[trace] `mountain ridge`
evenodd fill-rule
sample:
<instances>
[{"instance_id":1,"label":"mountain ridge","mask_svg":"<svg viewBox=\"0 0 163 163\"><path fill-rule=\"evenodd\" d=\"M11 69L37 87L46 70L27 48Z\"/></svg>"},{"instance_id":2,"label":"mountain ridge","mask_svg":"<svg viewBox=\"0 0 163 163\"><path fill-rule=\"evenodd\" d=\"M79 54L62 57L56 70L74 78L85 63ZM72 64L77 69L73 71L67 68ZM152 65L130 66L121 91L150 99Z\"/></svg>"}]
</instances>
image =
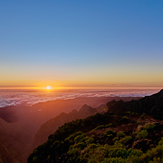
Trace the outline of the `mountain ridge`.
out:
<instances>
[{"instance_id":1,"label":"mountain ridge","mask_svg":"<svg viewBox=\"0 0 163 163\"><path fill-rule=\"evenodd\" d=\"M41 145L36 148L31 154L28 159L28 163L39 162L63 162L67 163L72 162L79 162L83 163L90 162L97 162L108 163L118 161L126 163L126 158L129 162L134 163L136 160L141 163L148 162L145 160L149 160L153 161L152 163L156 162L156 160L163 160L163 143L161 137L163 137L163 123L158 119L162 119L163 103L163 89L161 91L153 95L144 97L144 98L138 100L134 100L127 102L121 101L123 100L117 101L113 100L113 101L107 103L108 108L108 112L102 114L98 113L84 119L78 119L74 121L66 123L62 126L58 128L54 134L49 135L48 141ZM107 156L103 155L103 151L108 151L116 152L115 148L116 149L120 150L123 154L118 153L113 155L108 154ZM148 159L149 155L147 150L150 150L151 154L153 152L152 156ZM132 152L133 157L131 158L129 154L130 151L134 151ZM161 150L159 154L153 151ZM134 154L139 150L139 154ZM91 153L87 150L90 149ZM89 107L86 104L85 107ZM93 148L91 151L91 145ZM124 156L124 151L126 153Z\"/></svg>"},{"instance_id":2,"label":"mountain ridge","mask_svg":"<svg viewBox=\"0 0 163 163\"><path fill-rule=\"evenodd\" d=\"M140 113L139 114L145 113L151 115L152 115L156 118L161 119L163 119L163 89L157 93L150 96L145 96L145 97L138 100L134 100L127 102L125 102L122 100L116 102L115 100L112 101L107 103L108 110L110 113L113 112L115 113L128 111Z\"/></svg>"}]
</instances>

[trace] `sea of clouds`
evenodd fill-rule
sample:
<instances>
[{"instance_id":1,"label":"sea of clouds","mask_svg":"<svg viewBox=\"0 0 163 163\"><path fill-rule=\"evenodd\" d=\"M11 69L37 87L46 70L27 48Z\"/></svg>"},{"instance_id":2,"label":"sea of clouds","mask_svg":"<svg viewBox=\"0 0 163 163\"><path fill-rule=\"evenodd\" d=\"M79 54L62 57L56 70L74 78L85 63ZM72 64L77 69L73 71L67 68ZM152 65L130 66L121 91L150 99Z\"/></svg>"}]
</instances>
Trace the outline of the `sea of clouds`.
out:
<instances>
[{"instance_id":1,"label":"sea of clouds","mask_svg":"<svg viewBox=\"0 0 163 163\"><path fill-rule=\"evenodd\" d=\"M158 92L160 90L156 89L118 89L112 90L114 89L104 90L74 90L58 91L54 91L46 92L48 91L29 90L14 90L4 89L0 89L0 108L8 106L22 105L20 104L27 105L33 105L37 103L43 102L56 100L59 99L65 100L69 99L73 99L81 97L113 97L117 96L122 97L142 97L151 95Z\"/></svg>"}]
</instances>

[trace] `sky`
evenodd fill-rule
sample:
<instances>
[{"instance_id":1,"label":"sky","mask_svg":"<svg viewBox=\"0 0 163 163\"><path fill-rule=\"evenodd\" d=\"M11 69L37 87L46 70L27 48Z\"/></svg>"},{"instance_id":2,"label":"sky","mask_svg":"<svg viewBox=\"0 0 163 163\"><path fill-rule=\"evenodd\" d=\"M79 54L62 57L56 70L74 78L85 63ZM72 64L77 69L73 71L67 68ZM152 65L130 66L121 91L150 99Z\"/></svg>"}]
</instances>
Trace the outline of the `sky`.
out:
<instances>
[{"instance_id":1,"label":"sky","mask_svg":"<svg viewBox=\"0 0 163 163\"><path fill-rule=\"evenodd\" d=\"M63 0L30 0L26 1L14 0L8 0L4 1L0 1L0 87L42 87L48 85L55 87L163 87L163 20L163 1L159 0L155 1L151 0Z\"/></svg>"}]
</instances>

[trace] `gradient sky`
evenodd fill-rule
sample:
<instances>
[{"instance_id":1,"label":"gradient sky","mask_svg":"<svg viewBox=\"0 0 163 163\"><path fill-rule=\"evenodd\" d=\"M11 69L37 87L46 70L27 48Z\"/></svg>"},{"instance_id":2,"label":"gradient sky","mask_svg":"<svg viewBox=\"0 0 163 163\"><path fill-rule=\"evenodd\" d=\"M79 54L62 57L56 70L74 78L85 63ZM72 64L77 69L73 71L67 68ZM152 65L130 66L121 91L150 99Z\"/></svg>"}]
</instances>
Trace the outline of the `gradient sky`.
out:
<instances>
[{"instance_id":1,"label":"gradient sky","mask_svg":"<svg viewBox=\"0 0 163 163\"><path fill-rule=\"evenodd\" d=\"M0 87L15 86L20 86L33 87L50 85L55 86L95 86L100 87L115 86L147 86L152 87L154 86L163 87L163 0L97 0L30 0L27 1L13 0L0 1Z\"/></svg>"}]
</instances>

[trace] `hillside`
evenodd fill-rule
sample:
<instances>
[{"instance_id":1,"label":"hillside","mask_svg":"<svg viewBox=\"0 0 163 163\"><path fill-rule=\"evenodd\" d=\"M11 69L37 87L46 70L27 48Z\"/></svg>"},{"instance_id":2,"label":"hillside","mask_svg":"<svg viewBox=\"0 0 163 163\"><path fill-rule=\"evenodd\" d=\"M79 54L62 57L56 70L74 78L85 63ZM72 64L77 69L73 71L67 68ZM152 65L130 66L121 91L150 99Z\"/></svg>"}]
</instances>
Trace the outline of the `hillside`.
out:
<instances>
[{"instance_id":1,"label":"hillside","mask_svg":"<svg viewBox=\"0 0 163 163\"><path fill-rule=\"evenodd\" d=\"M121 100L117 102L114 100L108 103L107 104L110 114L111 112L118 113L122 113L127 111L136 112L140 114L145 113L149 115L151 115L158 119L163 119L163 90L161 90L161 91L153 95L149 96L147 96L139 100L134 100L127 102L125 102Z\"/></svg>"},{"instance_id":2,"label":"hillside","mask_svg":"<svg viewBox=\"0 0 163 163\"><path fill-rule=\"evenodd\" d=\"M29 155L33 150L35 148L39 145L46 141L47 141L49 135L55 132L59 126L62 126L65 122L69 122L78 118L84 118L91 115L97 113L90 109L84 111L79 113L80 108L85 104L89 105L96 109L97 111L101 109L96 107L100 105L104 104L114 99L117 100L123 99L120 97L96 97L84 98L82 97L80 98L64 100L58 100L46 102L41 102L32 106L21 105L11 106L0 108L0 162L7 163L26 163ZM56 120L52 121L49 119L55 119L56 115L60 117L61 121ZM132 97L127 97L122 100L128 100L133 99ZM49 121L48 125L49 127L42 125L48 121ZM40 128L41 125L45 126ZM82 117L78 117L79 114ZM64 111L66 113L61 113ZM77 111L73 110L76 109ZM133 98L136 99L138 98Z\"/></svg>"},{"instance_id":3,"label":"hillside","mask_svg":"<svg viewBox=\"0 0 163 163\"><path fill-rule=\"evenodd\" d=\"M144 163L149 162L163 162L163 124L162 120L163 100L163 89L160 92L154 95L137 100L133 100L129 102L119 101L112 101L107 104L108 108L108 112L104 114L99 113L95 115L88 117L85 119L78 119L74 121L67 123L60 127L58 129L55 133L50 135L47 142L37 147L29 157L28 160L29 163L37 162L41 163L42 162L59 162L80 162L84 163L89 162L101 162L105 163L120 162L124 163L127 162L140 162Z\"/></svg>"},{"instance_id":4,"label":"hillside","mask_svg":"<svg viewBox=\"0 0 163 163\"><path fill-rule=\"evenodd\" d=\"M57 116L49 120L45 123L42 124L40 128L37 132L34 138L34 140L31 147L30 152L39 145L40 145L44 142L47 141L49 135L53 133L61 126L65 123L70 122L73 120L86 118L87 117L95 114L98 113L106 112L108 110L106 105L101 103L105 103L107 98L107 101L117 100L115 101L121 100L128 101L136 99L140 99L140 97L109 97L105 98L94 98L95 102L91 101L93 102L90 103L88 98L85 102L93 105L94 107L89 106L90 105L85 104L78 110L75 109L68 113L63 112ZM102 104L100 105L97 108L97 104ZM93 104L97 103L96 105L95 105ZM72 103L71 105L73 105ZM96 106L96 109L95 107Z\"/></svg>"},{"instance_id":5,"label":"hillside","mask_svg":"<svg viewBox=\"0 0 163 163\"><path fill-rule=\"evenodd\" d=\"M75 110L75 109L70 112L71 113L65 114L67 113L62 113L55 117L56 118L51 119L42 125L36 134L35 137L32 147L36 147L46 141L47 141L47 139L50 134L55 132L59 126L63 126L62 125L73 120L85 118L94 114L99 113L97 112L101 112L107 107L106 105L102 105L97 108L93 108L85 104L86 105L83 105L79 111Z\"/></svg>"}]
</instances>

